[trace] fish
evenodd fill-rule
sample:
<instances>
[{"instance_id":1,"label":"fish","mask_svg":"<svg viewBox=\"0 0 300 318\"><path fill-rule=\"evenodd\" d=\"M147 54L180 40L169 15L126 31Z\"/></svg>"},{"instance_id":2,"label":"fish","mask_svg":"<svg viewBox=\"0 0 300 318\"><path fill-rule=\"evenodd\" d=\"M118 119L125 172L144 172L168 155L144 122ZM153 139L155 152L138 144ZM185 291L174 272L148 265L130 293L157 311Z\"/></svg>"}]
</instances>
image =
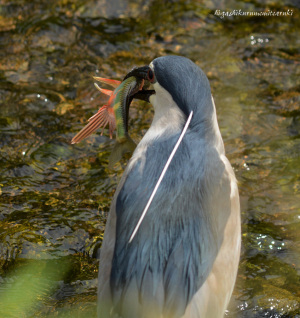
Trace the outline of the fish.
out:
<instances>
[{"instance_id":1,"label":"fish","mask_svg":"<svg viewBox=\"0 0 300 318\"><path fill-rule=\"evenodd\" d=\"M89 118L88 123L72 140L71 144L77 143L86 138L99 128L102 127L101 135L102 135L107 124L109 125L109 134L111 139L115 128L116 130L116 143L109 158L109 168L111 168L122 159L123 155L128 152L132 153L137 145L135 143L128 134L128 122L129 108L133 98L133 95L143 88L144 80L131 75L123 81L119 81L100 77L94 77L95 80L112 86L116 89L113 91L101 88L95 82L95 86L100 92L110 96L107 104L101 107L96 114Z\"/></svg>"}]
</instances>

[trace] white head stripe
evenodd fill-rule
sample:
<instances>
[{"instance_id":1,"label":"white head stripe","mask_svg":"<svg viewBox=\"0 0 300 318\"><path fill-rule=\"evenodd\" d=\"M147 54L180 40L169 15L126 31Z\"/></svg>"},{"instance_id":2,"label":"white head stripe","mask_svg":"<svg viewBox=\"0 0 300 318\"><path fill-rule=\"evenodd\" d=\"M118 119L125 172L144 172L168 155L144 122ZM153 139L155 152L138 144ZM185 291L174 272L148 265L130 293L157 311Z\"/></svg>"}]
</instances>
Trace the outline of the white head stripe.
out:
<instances>
[{"instance_id":1,"label":"white head stripe","mask_svg":"<svg viewBox=\"0 0 300 318\"><path fill-rule=\"evenodd\" d=\"M179 146L187 130L193 115L193 111L191 111L191 112L184 127L180 136L171 153L164 167L160 176L152 193L136 226L129 240L130 244L136 234L145 216L156 193L161 182L164 177L167 170Z\"/></svg>"}]
</instances>

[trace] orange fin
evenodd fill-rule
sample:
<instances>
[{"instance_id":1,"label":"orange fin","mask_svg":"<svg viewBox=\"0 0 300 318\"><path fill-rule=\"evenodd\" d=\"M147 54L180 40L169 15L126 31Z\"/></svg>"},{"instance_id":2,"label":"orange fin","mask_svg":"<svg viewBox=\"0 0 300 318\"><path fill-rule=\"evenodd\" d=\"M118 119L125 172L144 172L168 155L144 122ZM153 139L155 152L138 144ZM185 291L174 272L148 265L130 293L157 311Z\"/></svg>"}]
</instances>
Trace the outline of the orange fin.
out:
<instances>
[{"instance_id":1,"label":"orange fin","mask_svg":"<svg viewBox=\"0 0 300 318\"><path fill-rule=\"evenodd\" d=\"M121 83L121 81L115 80L99 77L94 77L93 76L94 80L99 81L102 83L107 84L115 88L117 88Z\"/></svg>"},{"instance_id":2,"label":"orange fin","mask_svg":"<svg viewBox=\"0 0 300 318\"><path fill-rule=\"evenodd\" d=\"M99 128L101 127L103 128L102 133L106 125L109 124L109 130L110 138L112 138L113 131L115 130L116 126L116 122L114 114L113 109L108 106L109 105L104 105L104 106L100 108L98 112L90 118L88 124L72 139L71 144L74 144L79 142L89 136L95 131Z\"/></svg>"},{"instance_id":3,"label":"orange fin","mask_svg":"<svg viewBox=\"0 0 300 318\"><path fill-rule=\"evenodd\" d=\"M99 84L95 83L94 82L94 86L102 93L106 95L110 96L114 93L113 92L112 90L104 89L97 85Z\"/></svg>"}]
</instances>

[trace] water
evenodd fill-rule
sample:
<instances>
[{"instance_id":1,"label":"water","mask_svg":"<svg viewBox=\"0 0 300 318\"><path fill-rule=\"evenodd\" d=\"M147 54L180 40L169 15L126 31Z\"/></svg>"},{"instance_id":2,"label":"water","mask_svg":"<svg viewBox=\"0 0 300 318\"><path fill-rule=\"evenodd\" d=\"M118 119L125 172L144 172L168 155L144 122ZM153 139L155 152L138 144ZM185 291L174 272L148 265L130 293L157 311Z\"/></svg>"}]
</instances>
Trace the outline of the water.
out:
<instances>
[{"instance_id":1,"label":"water","mask_svg":"<svg viewBox=\"0 0 300 318\"><path fill-rule=\"evenodd\" d=\"M70 140L82 128L86 121L106 100L93 86L93 75L120 79L133 67L147 64L155 57L167 54L181 54L194 60L208 74L217 108L218 118L227 153L238 179L241 202L243 245L237 283L226 317L299 317L299 269L300 175L299 70L299 4L295 1L231 2L170 1L161 6L162 1L90 1L60 0L44 2L19 0L11 1L1 0L0 12L0 212L0 317L91 317L96 313L97 252L102 240L107 214L116 185L126 164L126 159L112 171L107 168L109 154L114 144L106 135L94 135L77 145L70 145ZM150 124L153 112L149 104L134 102L130 115L130 134L136 141L140 140ZM293 15L284 17L219 17L214 15L215 10L229 10L228 8L252 11L267 9L278 11L293 10Z\"/></svg>"}]
</instances>

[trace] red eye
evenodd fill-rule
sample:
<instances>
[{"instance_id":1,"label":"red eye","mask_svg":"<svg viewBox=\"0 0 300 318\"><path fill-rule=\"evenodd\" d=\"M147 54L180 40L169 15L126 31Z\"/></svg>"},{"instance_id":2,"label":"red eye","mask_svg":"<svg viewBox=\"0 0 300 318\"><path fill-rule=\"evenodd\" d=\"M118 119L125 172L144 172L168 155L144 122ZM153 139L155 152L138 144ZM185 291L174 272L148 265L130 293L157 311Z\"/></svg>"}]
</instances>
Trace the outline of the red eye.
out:
<instances>
[{"instance_id":1,"label":"red eye","mask_svg":"<svg viewBox=\"0 0 300 318\"><path fill-rule=\"evenodd\" d=\"M152 84L154 82L155 78L153 71L150 69L149 68L147 75L148 79Z\"/></svg>"}]
</instances>

